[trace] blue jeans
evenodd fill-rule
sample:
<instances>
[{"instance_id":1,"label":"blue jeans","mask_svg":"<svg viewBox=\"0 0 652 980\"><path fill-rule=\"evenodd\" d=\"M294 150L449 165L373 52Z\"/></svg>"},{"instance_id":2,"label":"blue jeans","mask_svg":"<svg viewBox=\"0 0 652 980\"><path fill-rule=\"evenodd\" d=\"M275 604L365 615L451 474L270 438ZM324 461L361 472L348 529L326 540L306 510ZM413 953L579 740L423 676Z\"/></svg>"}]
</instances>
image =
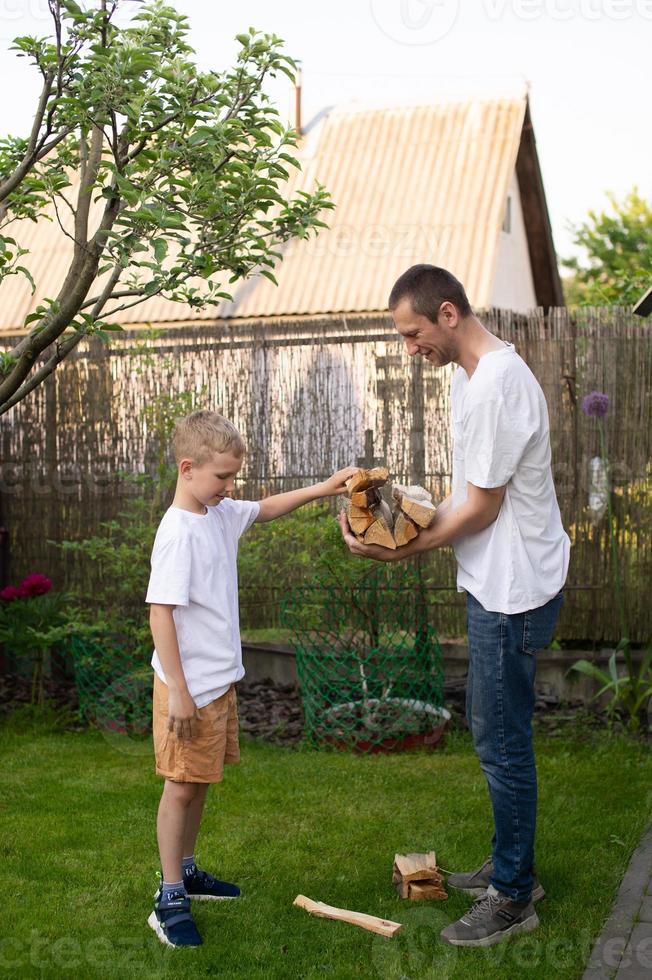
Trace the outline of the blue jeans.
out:
<instances>
[{"instance_id":1,"label":"blue jeans","mask_svg":"<svg viewBox=\"0 0 652 980\"><path fill-rule=\"evenodd\" d=\"M467 719L481 767L486 777L493 810L495 830L492 840L493 871L490 880L495 888L517 901L528 901L532 893L537 799L537 779L532 737L532 721L535 699L536 652L550 644L564 597L560 593L543 606L526 612L512 615L487 611L473 596L467 593L467 615L469 658L466 700Z\"/></svg>"}]
</instances>

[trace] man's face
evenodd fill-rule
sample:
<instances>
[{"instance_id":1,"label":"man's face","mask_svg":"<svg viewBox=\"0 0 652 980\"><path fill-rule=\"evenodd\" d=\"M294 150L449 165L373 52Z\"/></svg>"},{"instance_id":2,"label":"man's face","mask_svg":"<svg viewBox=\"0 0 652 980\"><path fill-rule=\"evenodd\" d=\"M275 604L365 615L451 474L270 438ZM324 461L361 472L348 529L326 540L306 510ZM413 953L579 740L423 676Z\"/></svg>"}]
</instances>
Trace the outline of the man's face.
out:
<instances>
[{"instance_id":1,"label":"man's face","mask_svg":"<svg viewBox=\"0 0 652 980\"><path fill-rule=\"evenodd\" d=\"M415 313L409 299L403 298L392 312L396 329L403 338L410 356L420 355L436 366L443 366L456 360L459 354L456 329L459 317L455 305L445 301L440 308L435 324L428 317Z\"/></svg>"},{"instance_id":2,"label":"man's face","mask_svg":"<svg viewBox=\"0 0 652 980\"><path fill-rule=\"evenodd\" d=\"M234 490L235 478L243 465L243 457L236 456L229 452L212 454L211 459L200 465L193 462L189 470L190 490L195 499L206 506L214 506L220 503L226 496L231 496Z\"/></svg>"}]
</instances>

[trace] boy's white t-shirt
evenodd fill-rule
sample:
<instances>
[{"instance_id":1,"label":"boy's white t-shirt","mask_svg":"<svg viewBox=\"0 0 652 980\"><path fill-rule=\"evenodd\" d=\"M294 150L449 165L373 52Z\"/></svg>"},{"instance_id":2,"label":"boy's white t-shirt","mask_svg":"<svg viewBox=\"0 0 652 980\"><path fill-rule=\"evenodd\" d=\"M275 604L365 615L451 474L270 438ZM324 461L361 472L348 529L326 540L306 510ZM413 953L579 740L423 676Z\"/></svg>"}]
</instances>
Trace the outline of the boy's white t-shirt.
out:
<instances>
[{"instance_id":1,"label":"boy's white t-shirt","mask_svg":"<svg viewBox=\"0 0 652 980\"><path fill-rule=\"evenodd\" d=\"M176 606L173 613L182 665L189 691L199 709L228 691L230 685L244 677L239 626L237 560L238 540L259 515L259 503L226 498L215 506L208 506L203 516L172 506L165 513L158 528L151 557L151 574L145 602ZM155 649L150 663L162 681L167 681Z\"/></svg>"},{"instance_id":2,"label":"boy's white t-shirt","mask_svg":"<svg viewBox=\"0 0 652 980\"><path fill-rule=\"evenodd\" d=\"M509 343L503 350L491 351L481 357L471 379L460 366L452 379L453 457L452 506L460 506L467 498L467 481L482 489L507 485L498 518L484 530L459 539L453 546L458 564L457 590L470 592L488 611L517 614L543 605L559 592L567 577L571 541L563 528L552 476L548 411L543 391L527 365Z\"/></svg>"}]
</instances>

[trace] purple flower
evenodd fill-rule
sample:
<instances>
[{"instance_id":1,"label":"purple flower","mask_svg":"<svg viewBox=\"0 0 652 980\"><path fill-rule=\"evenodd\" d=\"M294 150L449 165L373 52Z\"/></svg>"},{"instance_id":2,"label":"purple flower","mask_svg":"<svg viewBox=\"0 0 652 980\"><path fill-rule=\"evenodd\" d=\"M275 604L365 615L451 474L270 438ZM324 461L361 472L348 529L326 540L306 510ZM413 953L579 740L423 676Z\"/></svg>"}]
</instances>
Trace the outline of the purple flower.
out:
<instances>
[{"instance_id":1,"label":"purple flower","mask_svg":"<svg viewBox=\"0 0 652 980\"><path fill-rule=\"evenodd\" d=\"M582 409L585 414L590 417L600 418L604 418L609 410L610 400L607 394L598 391L594 391L584 397L582 401Z\"/></svg>"},{"instance_id":2,"label":"purple flower","mask_svg":"<svg viewBox=\"0 0 652 980\"><path fill-rule=\"evenodd\" d=\"M23 580L18 587L24 596L31 597L43 595L50 591L52 587L52 581L46 575L39 573L32 573Z\"/></svg>"},{"instance_id":3,"label":"purple flower","mask_svg":"<svg viewBox=\"0 0 652 980\"><path fill-rule=\"evenodd\" d=\"M10 585L0 591L0 601L9 602L19 599L24 598L25 596L24 592L18 587Z\"/></svg>"}]
</instances>

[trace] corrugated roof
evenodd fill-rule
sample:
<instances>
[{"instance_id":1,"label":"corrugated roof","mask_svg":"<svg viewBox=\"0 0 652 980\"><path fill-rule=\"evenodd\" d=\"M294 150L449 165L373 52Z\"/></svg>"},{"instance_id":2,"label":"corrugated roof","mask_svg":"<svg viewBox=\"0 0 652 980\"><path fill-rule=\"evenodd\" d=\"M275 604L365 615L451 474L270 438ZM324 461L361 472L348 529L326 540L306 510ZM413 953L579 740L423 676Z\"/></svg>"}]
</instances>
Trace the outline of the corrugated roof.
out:
<instances>
[{"instance_id":1,"label":"corrugated roof","mask_svg":"<svg viewBox=\"0 0 652 980\"><path fill-rule=\"evenodd\" d=\"M449 268L465 285L473 306L488 307L509 181L515 165L526 106L523 98L437 103L428 105L366 110L337 109L328 114L316 131L304 138L298 154L304 170L292 176L286 191L290 198L297 190L313 190L317 179L326 186L338 208L325 214L330 227L309 240L289 243L277 272L278 287L259 275L232 288L234 300L200 312L157 297L114 317L123 324L180 322L202 319L249 318L386 310L387 296L395 279L411 264L426 261ZM43 298L57 295L73 247L55 221L17 222L12 233L32 253L24 258L38 286L34 297L22 277L12 277L3 283L0 328L6 331L20 327L25 317ZM65 226L70 223L68 214L59 214Z\"/></svg>"}]
</instances>

